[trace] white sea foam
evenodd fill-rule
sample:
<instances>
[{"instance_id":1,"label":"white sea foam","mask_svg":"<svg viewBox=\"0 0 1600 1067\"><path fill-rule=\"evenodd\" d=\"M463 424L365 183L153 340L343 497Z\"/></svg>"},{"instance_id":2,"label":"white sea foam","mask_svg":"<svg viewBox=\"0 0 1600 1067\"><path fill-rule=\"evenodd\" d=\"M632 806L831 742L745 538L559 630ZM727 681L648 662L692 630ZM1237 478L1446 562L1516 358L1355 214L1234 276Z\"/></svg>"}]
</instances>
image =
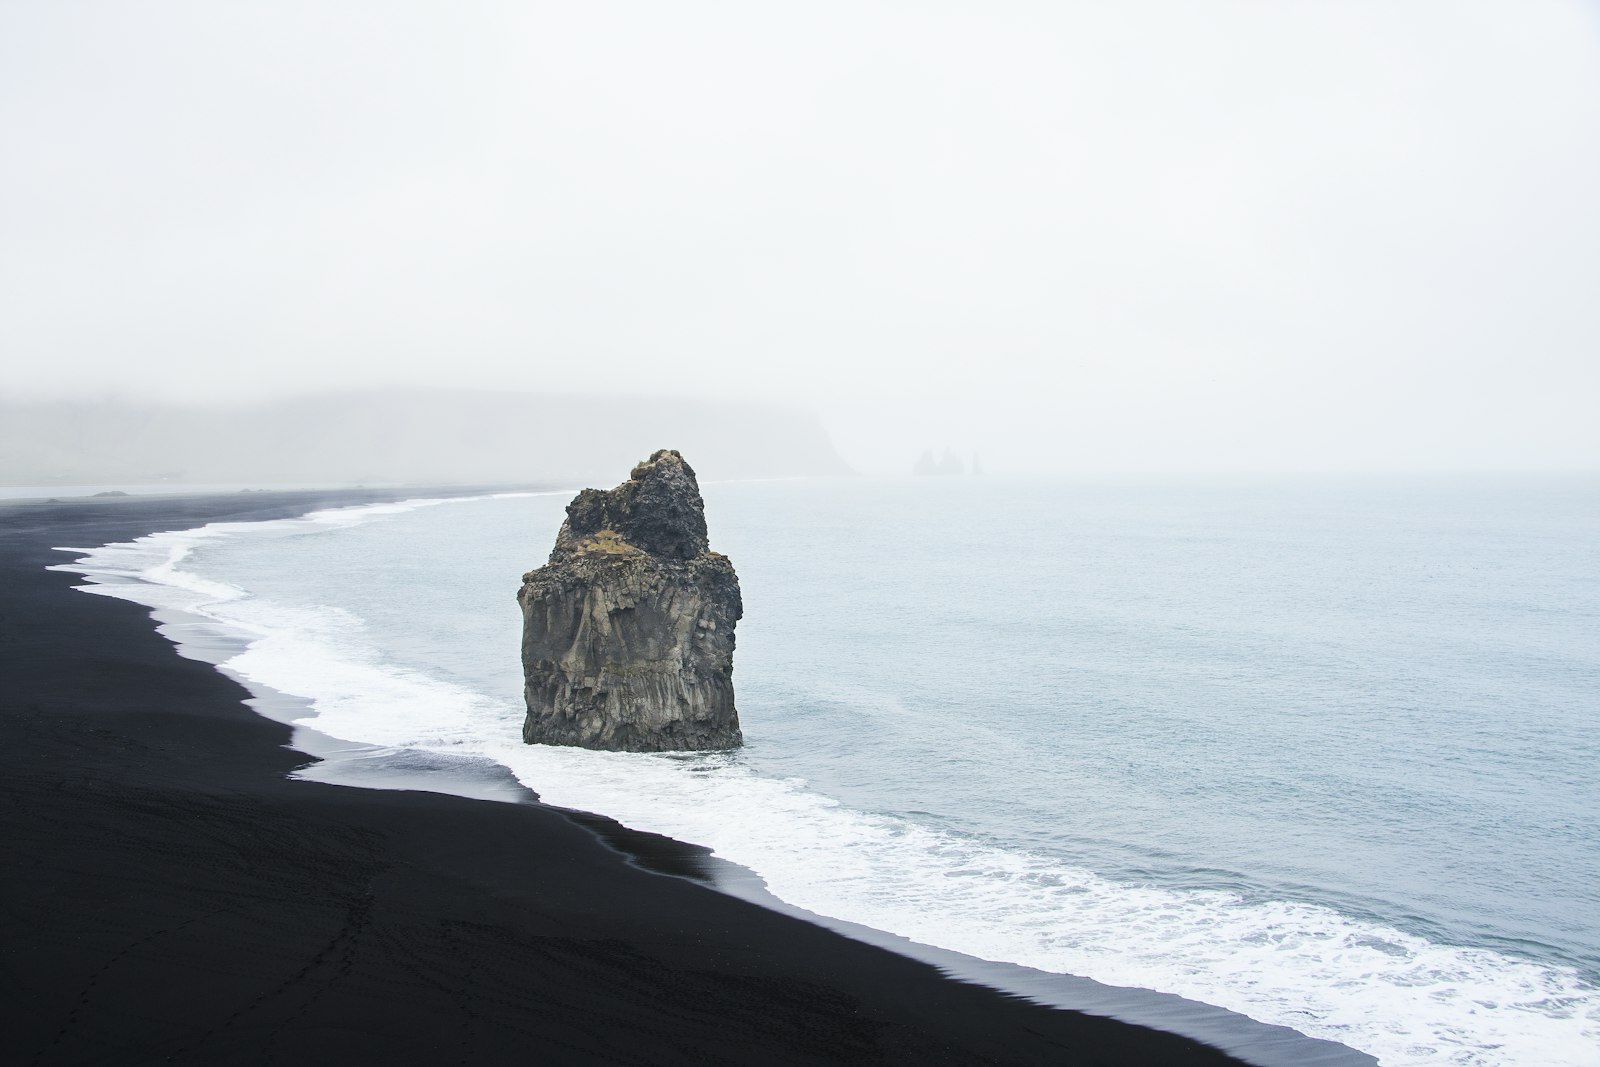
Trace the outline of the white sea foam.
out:
<instances>
[{"instance_id":1,"label":"white sea foam","mask_svg":"<svg viewBox=\"0 0 1600 1067\"><path fill-rule=\"evenodd\" d=\"M550 803L608 814L623 824L702 844L761 875L774 895L797 906L979 957L1173 993L1370 1052L1388 1067L1429 1064L1561 1067L1600 1064L1600 996L1574 973L1485 950L1444 945L1318 906L1290 901L1251 903L1230 894L1118 883L1057 860L847 808L798 781L758 777L734 755L667 756L605 753L517 744L521 709L454 683L382 663L360 620L344 612L267 603L178 566L203 539L262 531L272 523L172 532L95 550L71 568L115 582L95 590L208 615L252 636L248 648L225 665L245 678L308 700L321 733L376 745L489 756L505 765ZM439 502L429 500L316 513L298 521L347 526Z\"/></svg>"}]
</instances>

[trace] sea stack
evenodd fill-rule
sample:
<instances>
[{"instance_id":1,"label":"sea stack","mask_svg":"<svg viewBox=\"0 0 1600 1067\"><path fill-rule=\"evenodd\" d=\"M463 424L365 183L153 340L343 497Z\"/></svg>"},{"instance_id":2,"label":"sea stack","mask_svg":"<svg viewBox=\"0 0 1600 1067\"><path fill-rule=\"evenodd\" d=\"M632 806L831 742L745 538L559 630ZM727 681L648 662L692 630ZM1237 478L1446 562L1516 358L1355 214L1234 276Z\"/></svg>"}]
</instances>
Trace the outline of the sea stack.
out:
<instances>
[{"instance_id":1,"label":"sea stack","mask_svg":"<svg viewBox=\"0 0 1600 1067\"><path fill-rule=\"evenodd\" d=\"M610 491L584 489L573 499L547 564L525 575L518 599L525 617L522 649L527 713L523 733L525 742L630 751L726 749L742 744L732 685L733 632L743 610L737 575L727 557L709 550L704 508L694 472L676 450L660 450L633 469L628 480Z\"/></svg>"}]
</instances>

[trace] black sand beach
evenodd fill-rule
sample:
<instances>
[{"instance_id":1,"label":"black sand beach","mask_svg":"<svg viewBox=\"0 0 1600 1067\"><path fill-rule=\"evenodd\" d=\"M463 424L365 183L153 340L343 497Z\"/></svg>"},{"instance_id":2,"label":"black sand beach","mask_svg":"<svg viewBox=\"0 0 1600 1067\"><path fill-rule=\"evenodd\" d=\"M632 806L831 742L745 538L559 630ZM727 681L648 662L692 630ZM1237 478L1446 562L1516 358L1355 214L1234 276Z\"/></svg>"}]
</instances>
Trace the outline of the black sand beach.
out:
<instances>
[{"instance_id":1,"label":"black sand beach","mask_svg":"<svg viewBox=\"0 0 1600 1067\"><path fill-rule=\"evenodd\" d=\"M1050 1009L947 978L931 967L630 862L581 821L548 807L287 780L307 758L288 748L290 729L247 708L247 691L208 665L179 657L138 604L71 591L78 576L44 569L69 558L52 546L90 546L213 521L263 519L397 495L348 491L0 504L0 664L0 739L5 755L3 934L0 995L9 1017L1 1035L6 1063L895 1063L1224 1064L1238 1061L1186 1039L1097 1017Z\"/></svg>"}]
</instances>

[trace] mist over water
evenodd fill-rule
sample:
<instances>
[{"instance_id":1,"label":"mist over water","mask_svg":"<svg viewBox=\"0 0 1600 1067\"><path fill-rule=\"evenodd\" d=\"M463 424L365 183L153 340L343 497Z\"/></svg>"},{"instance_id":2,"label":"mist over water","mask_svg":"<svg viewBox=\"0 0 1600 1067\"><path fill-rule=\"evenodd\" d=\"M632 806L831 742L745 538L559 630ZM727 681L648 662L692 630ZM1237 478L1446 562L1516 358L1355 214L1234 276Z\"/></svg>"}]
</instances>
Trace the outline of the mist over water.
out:
<instances>
[{"instance_id":1,"label":"mist over water","mask_svg":"<svg viewBox=\"0 0 1600 1067\"><path fill-rule=\"evenodd\" d=\"M1378 0L938 3L644 4L607 0L571 5L375 0L221 3L0 5L0 318L8 393L23 398L254 403L309 393L392 388L657 397L664 403L785 404L818 412L850 467L899 476L924 448L981 454L990 472L1028 475L1135 471L1597 469L1600 318L1591 294L1600 290L1600 16L1587 0ZM602 402L589 412L596 425L626 435L632 421Z\"/></svg>"},{"instance_id":2,"label":"mist over water","mask_svg":"<svg viewBox=\"0 0 1600 1067\"><path fill-rule=\"evenodd\" d=\"M784 901L973 955L1179 994L1345 1043L1391 1064L1593 1064L1600 1053L1600 863L1593 703L1600 662L1583 636L1600 620L1592 563L1596 486L1585 482L1035 484L964 481L750 483L706 486L714 546L739 566L747 607L735 672L748 746L734 755L644 756L522 746L515 576L544 557L566 494L351 512L150 544L157 579L188 586L192 603L256 637L230 669L316 702L318 730L395 749L492 757L550 800L700 843L756 871Z\"/></svg>"}]
</instances>

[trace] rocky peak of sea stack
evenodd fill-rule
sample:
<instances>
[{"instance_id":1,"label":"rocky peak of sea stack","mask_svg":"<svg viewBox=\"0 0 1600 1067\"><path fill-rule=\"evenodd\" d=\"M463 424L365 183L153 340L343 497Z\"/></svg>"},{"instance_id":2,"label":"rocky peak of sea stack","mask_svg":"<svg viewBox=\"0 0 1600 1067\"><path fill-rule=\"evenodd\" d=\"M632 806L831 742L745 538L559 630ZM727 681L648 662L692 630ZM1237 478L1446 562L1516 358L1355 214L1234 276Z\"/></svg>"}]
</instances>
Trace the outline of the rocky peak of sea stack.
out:
<instances>
[{"instance_id":1,"label":"rocky peak of sea stack","mask_svg":"<svg viewBox=\"0 0 1600 1067\"><path fill-rule=\"evenodd\" d=\"M693 470L676 450L660 450L634 468L628 480L611 490L583 489L571 502L547 564L525 575L518 598L524 621L522 652L527 710L523 733L525 742L632 751L728 749L742 743L732 685L734 629L743 612L737 576L728 558L709 550L704 505Z\"/></svg>"}]
</instances>

